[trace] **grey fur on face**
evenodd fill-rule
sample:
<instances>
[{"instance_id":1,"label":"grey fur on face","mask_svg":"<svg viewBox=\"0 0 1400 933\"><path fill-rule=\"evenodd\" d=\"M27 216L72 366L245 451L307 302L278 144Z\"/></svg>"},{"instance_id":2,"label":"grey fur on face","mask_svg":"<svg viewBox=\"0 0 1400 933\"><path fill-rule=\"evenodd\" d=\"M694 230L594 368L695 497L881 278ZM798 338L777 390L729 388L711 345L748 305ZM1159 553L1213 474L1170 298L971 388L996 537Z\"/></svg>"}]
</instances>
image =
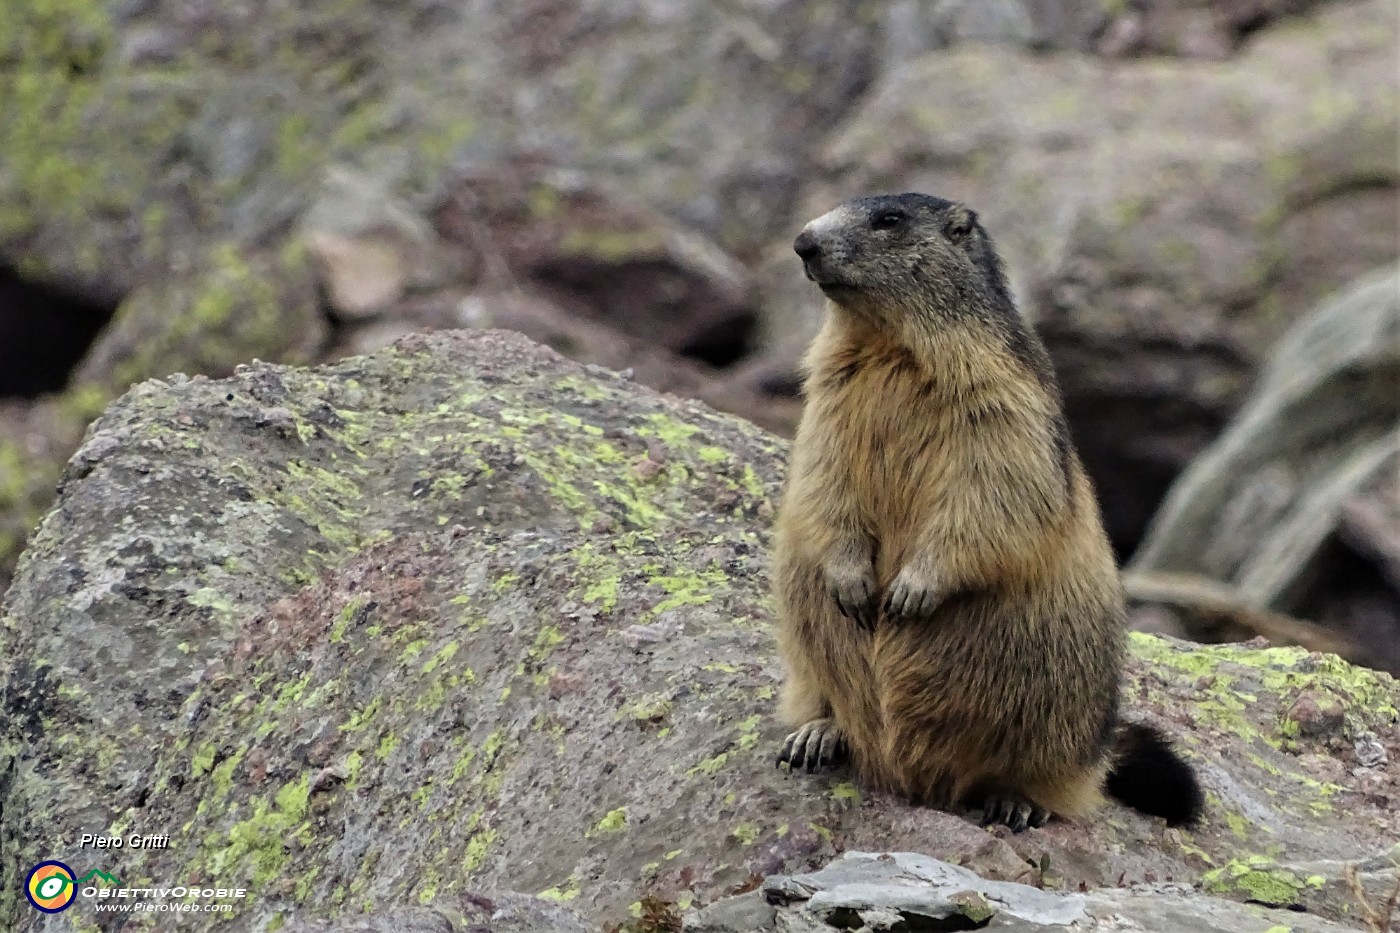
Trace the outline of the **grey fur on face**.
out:
<instances>
[{"instance_id":1,"label":"grey fur on face","mask_svg":"<svg viewBox=\"0 0 1400 933\"><path fill-rule=\"evenodd\" d=\"M836 304L858 313L896 305L921 313L954 317L978 309L994 308L1011 313L1014 309L998 257L975 212L956 202L924 194L909 193L852 199L808 223L793 244L808 277Z\"/></svg>"}]
</instances>

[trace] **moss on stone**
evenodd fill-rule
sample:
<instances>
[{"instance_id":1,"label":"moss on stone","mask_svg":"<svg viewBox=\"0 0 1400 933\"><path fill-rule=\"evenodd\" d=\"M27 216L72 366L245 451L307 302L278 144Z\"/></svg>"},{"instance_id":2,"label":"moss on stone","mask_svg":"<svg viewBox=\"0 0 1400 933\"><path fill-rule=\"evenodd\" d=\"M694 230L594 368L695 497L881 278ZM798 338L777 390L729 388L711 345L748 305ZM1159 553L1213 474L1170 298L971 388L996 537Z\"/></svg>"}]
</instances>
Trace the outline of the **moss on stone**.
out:
<instances>
[{"instance_id":1,"label":"moss on stone","mask_svg":"<svg viewBox=\"0 0 1400 933\"><path fill-rule=\"evenodd\" d=\"M611 811L595 824L593 831L597 833L613 833L622 831L627 826L627 807L621 807Z\"/></svg>"},{"instance_id":2,"label":"moss on stone","mask_svg":"<svg viewBox=\"0 0 1400 933\"><path fill-rule=\"evenodd\" d=\"M1212 893L1240 897L1266 906L1279 907L1293 907L1301 904L1304 890L1321 886L1321 879L1302 879L1296 873L1280 867L1269 858L1262 856L1249 856L1243 859L1234 859L1223 866L1205 873L1202 878L1205 889Z\"/></svg>"},{"instance_id":3,"label":"moss on stone","mask_svg":"<svg viewBox=\"0 0 1400 933\"><path fill-rule=\"evenodd\" d=\"M1393 701L1393 679L1386 674L1350 664L1334 655L1310 653L1302 648L1246 648L1235 645L1174 647L1161 638L1143 633L1132 633L1130 640L1134 655L1198 679L1208 689L1200 695L1200 706L1217 725L1278 748L1282 740L1290 737L1284 719L1272 731L1262 732L1253 726L1244 712L1256 704L1260 694L1287 698L1311 687L1336 697L1343 706L1348 729L1393 725L1400 716Z\"/></svg>"},{"instance_id":4,"label":"moss on stone","mask_svg":"<svg viewBox=\"0 0 1400 933\"><path fill-rule=\"evenodd\" d=\"M579 880L571 875L567 881L560 885L553 886L541 891L536 895L542 899L559 903L566 903L576 899L580 893Z\"/></svg>"},{"instance_id":5,"label":"moss on stone","mask_svg":"<svg viewBox=\"0 0 1400 933\"><path fill-rule=\"evenodd\" d=\"M143 818L188 828L184 848L129 856L134 874L248 878L260 923L300 902L309 917L424 896L438 904L470 882L545 891L559 901L625 906L645 892L625 885L704 869L727 884L743 881L741 849L817 835L825 847L839 847L871 819L888 819L891 806L846 784L801 783L772 769L774 670L766 623L765 528L754 510L777 494L782 446L744 424L551 361L561 375L502 335L440 335L310 373L252 365L227 382L143 383L103 416L92 436L120 439L110 459L68 487L64 507L45 521L36 546L80 574L25 574L14 593L27 618L53 618L53 631L7 619L1 631L17 657L54 659L57 704L43 697L45 752L65 767L57 785L20 778L28 805L51 818L55 836L23 836L21 855L60 842L87 775L149 773ZM1380 725L1396 693L1384 679L1299 652L1187 651L1161 640L1134 638L1134 652L1162 676L1139 678L1147 698L1208 678L1223 686L1212 715L1241 728L1250 752L1285 772L1283 809L1337 798L1256 734L1276 732L1257 712L1299 684L1333 693L1360 728ZM168 652L158 660L192 687L182 696L148 695L140 711L117 689L98 706L71 665L94 640L71 634L77 614L51 611L80 601ZM1225 808L1213 798L1210 828L1226 835L1191 834L1165 856L1178 864L1227 863L1241 850L1272 854L1249 821L1214 816ZM618 475L652 443L666 444L666 479L644 486ZM490 347L515 363L498 382L473 381ZM622 791L594 810L570 805L595 786ZM115 487L138 527L122 531L108 510ZM69 587L65 580L115 580L122 590ZM157 625L125 592L168 610ZM408 849L415 851L412 874L386 869ZM95 544L64 550L78 523ZM127 717L104 744L91 737L119 715ZM1122 841L1130 831L1118 820L1102 830ZM590 458L602 435L605 428L608 457ZM1231 766L1260 773L1246 753ZM179 528L178 549L157 531ZM440 514L469 533L436 524Z\"/></svg>"}]
</instances>

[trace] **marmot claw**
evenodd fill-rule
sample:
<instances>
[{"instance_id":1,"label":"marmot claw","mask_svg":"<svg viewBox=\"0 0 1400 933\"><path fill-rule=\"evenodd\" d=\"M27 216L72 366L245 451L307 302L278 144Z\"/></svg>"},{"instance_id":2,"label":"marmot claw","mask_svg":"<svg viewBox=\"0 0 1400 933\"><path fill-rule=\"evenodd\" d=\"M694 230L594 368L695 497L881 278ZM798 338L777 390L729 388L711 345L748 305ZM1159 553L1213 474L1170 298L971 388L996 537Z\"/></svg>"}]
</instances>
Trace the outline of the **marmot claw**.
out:
<instances>
[{"instance_id":1,"label":"marmot claw","mask_svg":"<svg viewBox=\"0 0 1400 933\"><path fill-rule=\"evenodd\" d=\"M901 571L891 585L880 610L892 621L917 621L929 618L943 601L945 594L940 586L919 580L907 571Z\"/></svg>"},{"instance_id":2,"label":"marmot claw","mask_svg":"<svg viewBox=\"0 0 1400 933\"><path fill-rule=\"evenodd\" d=\"M829 576L828 592L843 615L855 621L863 630L870 631L874 629L878 616L878 601L874 580L870 574L834 578Z\"/></svg>"},{"instance_id":3,"label":"marmot claw","mask_svg":"<svg viewBox=\"0 0 1400 933\"><path fill-rule=\"evenodd\" d=\"M791 771L804 767L809 774L824 766L836 766L845 761L848 755L847 744L841 732L830 718L823 717L809 721L788 736L777 760L777 767L787 764Z\"/></svg>"}]
</instances>

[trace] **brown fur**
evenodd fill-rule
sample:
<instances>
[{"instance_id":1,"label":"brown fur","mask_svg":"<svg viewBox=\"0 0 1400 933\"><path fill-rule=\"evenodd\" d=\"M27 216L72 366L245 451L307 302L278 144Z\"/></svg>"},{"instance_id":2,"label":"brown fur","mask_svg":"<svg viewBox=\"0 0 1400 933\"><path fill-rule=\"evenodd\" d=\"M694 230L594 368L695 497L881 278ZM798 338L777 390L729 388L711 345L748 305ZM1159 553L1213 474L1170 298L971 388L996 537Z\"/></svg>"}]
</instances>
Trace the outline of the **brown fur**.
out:
<instances>
[{"instance_id":1,"label":"brown fur","mask_svg":"<svg viewBox=\"0 0 1400 933\"><path fill-rule=\"evenodd\" d=\"M1119 578L1090 483L1066 435L1058 391L1043 347L1012 307L994 250L970 210L938 199L908 195L850 202L809 226L808 240L824 250L807 268L829 296L826 322L807 355L806 405L793 448L788 485L777 523L774 573L780 648L788 669L780 715L793 726L832 717L864 781L942 808L985 795L1018 797L1064 817L1081 817L1099 803L1113 740L1125 615ZM864 573L878 601L895 591L936 594L936 606L912 620L881 612L872 633L842 612L831 591L860 592ZM871 217L892 203L909 221L897 231L873 230Z\"/></svg>"}]
</instances>

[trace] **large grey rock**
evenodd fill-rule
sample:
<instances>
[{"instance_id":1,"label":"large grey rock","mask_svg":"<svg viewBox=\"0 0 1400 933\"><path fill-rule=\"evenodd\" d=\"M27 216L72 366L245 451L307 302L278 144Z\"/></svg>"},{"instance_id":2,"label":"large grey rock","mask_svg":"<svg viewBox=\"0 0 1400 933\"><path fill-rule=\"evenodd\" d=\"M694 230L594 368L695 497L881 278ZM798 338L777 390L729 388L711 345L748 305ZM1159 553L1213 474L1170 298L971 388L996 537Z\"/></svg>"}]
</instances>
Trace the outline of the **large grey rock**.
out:
<instances>
[{"instance_id":1,"label":"large grey rock","mask_svg":"<svg viewBox=\"0 0 1400 933\"><path fill-rule=\"evenodd\" d=\"M1246 605L1292 612L1328 604L1325 594L1335 585L1326 571L1347 514L1365 515L1371 501L1379 510L1400 485L1400 267L1390 267L1362 279L1299 321L1276 347L1249 398L1227 431L1192 463L1171 490L1130 568L1136 571L1195 574L1228 583ZM1350 536L1383 573L1400 560L1382 510L1379 522L1354 519ZM1375 662L1400 667L1400 650L1378 642ZM1352 632L1367 642L1394 631L1400 620L1394 620L1379 632ZM1399 587L1389 590L1392 606L1400 599Z\"/></svg>"},{"instance_id":2,"label":"large grey rock","mask_svg":"<svg viewBox=\"0 0 1400 933\"><path fill-rule=\"evenodd\" d=\"M848 849L921 851L997 880L1071 891L1152 880L1202 884L1226 899L1257 899L1340 918L1350 902L1344 866L1383 852L1400 832L1396 683L1389 677L1296 649L1198 648L1136 635L1124 705L1175 732L1210 794L1205 824L1186 834L1116 806L1083 826L1058 823L1014 837L984 831L960 815L915 808L855 785L848 774L786 776L772 765L783 728L772 715L779 678L766 607L768 526L783 473L784 444L742 421L572 363L513 334L474 332L408 338L377 354L311 370L252 364L225 381L183 377L137 385L96 422L67 468L60 499L36 533L0 610L6 720L0 771L0 925L52 932L95 919L87 902L50 919L18 899L24 872L45 857L111 872L126 882L244 884L254 893L220 928L257 931L282 922L355 922L406 906L451 909L471 892L511 891L563 905L591 924L701 905L765 876L806 872ZM167 849L80 850L79 833L169 833ZM164 915L133 916L124 931L160 928Z\"/></svg>"},{"instance_id":3,"label":"large grey rock","mask_svg":"<svg viewBox=\"0 0 1400 933\"><path fill-rule=\"evenodd\" d=\"M1072 50L1115 58L1146 55L1214 59L1227 57L1252 35L1280 20L1318 7L1320 0L1137 0L1131 3L1096 3L1079 0L894 0L886 5L886 61L900 61L924 51L967 41L1030 46L1042 50Z\"/></svg>"},{"instance_id":4,"label":"large grey rock","mask_svg":"<svg viewBox=\"0 0 1400 933\"><path fill-rule=\"evenodd\" d=\"M820 299L790 252L799 225L854 194L916 190L964 200L979 212L1001 249L1022 306L1036 321L1057 363L1073 429L1106 508L1111 535L1127 556L1172 480L1221 429L1241 403L1270 346L1315 303L1375 268L1395 261L1400 240L1400 166L1394 155L1400 115L1394 52L1400 32L1395 5L1378 1L1327 5L1305 26L1265 30L1235 57L1209 68L1173 58L1110 62L1085 55L1033 55L1009 46L963 46L906 61L834 131L786 236L773 244L758 272L770 342L791 365L814 330Z\"/></svg>"},{"instance_id":5,"label":"large grey rock","mask_svg":"<svg viewBox=\"0 0 1400 933\"><path fill-rule=\"evenodd\" d=\"M970 192L999 218L1026 218L1021 238L1046 244L1048 259L1014 267L1070 304L1087 291L1144 302L1151 318L1160 288L1232 313L1276 303L1280 320L1394 244L1389 71L1395 17L1377 0L1262 30L1280 17L1315 9L1311 0L1172 0L1108 5L1052 0L762 1L739 5L577 1L547 3L344 2L336 6L66 0L33 15L21 5L0 10L0 93L7 131L0 140L0 260L31 280L58 279L118 310L59 405L24 419L56 426L38 446L0 433L0 584L49 492L87 417L134 381L180 371L222 376L249 359L304 363L380 346L403 332L463 325L462 301L505 294L566 309L574 353L590 362L612 361L618 344L639 375L684 369L676 387L784 430L794 423L790 346L725 380L707 369L757 353L756 325L771 319L791 331L786 305L807 293L778 286L759 301L750 289L753 264L789 239L810 208L867 180L912 185L935 168L943 181L975 176ZM1119 340L1112 318L1085 323L1105 340L1081 347L1078 322L1060 345L1096 471L1130 540L1174 469L1214 431L1252 365L1252 341L1206 330L1188 351L1183 404L1163 374L1172 361L1143 352L1140 334ZM942 62L914 101L934 117L913 141L875 87L907 87L906 69ZM1227 69L1158 60L1100 66L1096 54L1215 52L1257 35ZM856 151L828 159L831 130L851 119L874 129ZM1121 422L1151 425L1147 456L1114 440ZM1105 203L1046 199L1088 189L1105 188ZM1006 152L1029 154L1027 170L1001 173ZM1020 54L1023 46L1086 52L1086 57ZM850 160L875 166L876 178L850 172ZM1173 414L1158 424L1140 417L1145 408ZM1113 478L1139 476L1137 495ZM964 126L984 137L969 147Z\"/></svg>"},{"instance_id":6,"label":"large grey rock","mask_svg":"<svg viewBox=\"0 0 1400 933\"><path fill-rule=\"evenodd\" d=\"M763 889L766 899L783 905L801 901L805 912L829 926L838 926L842 916L859 916L874 929L894 927L898 923L908 924L915 918L985 922L990 918L1003 925L1015 921L1039 927L1070 924L1085 919L1083 900L1079 895L1058 895L1013 882L986 881L966 869L925 856L908 853L882 856L849 851L843 858L816 873L768 878Z\"/></svg>"},{"instance_id":7,"label":"large grey rock","mask_svg":"<svg viewBox=\"0 0 1400 933\"><path fill-rule=\"evenodd\" d=\"M869 931L928 930L1081 931L1138 931L1142 933L1272 933L1338 933L1364 930L1293 912L1244 905L1197 894L1189 886L1151 884L1083 893L1051 893L1023 884L987 881L956 865L918 854L850 852L818 871L794 876L774 876L765 882L761 893L723 900L685 919L686 933L824 933L836 929ZM766 916L751 907L760 900L767 908Z\"/></svg>"},{"instance_id":8,"label":"large grey rock","mask_svg":"<svg viewBox=\"0 0 1400 933\"><path fill-rule=\"evenodd\" d=\"M249 359L302 362L345 351L345 332L459 325L440 309L472 289L563 292L571 313L591 310L625 334L723 356L726 330L753 326L745 273L726 252L754 248L780 229L818 139L865 91L878 57L880 27L870 0L774 0L744 7L581 0L565 3L347 3L336 6L72 0L31 15L19 6L0 10L0 94L6 131L0 139L0 260L33 280L60 280L119 308L67 394L69 403L109 400L133 382L178 371L222 376ZM0 435L0 583L81 428L64 418L42 455ZM487 197L471 203L468 231L452 226L453 208L484 187ZM518 240L529 246L530 264L503 264ZM525 210L489 196L523 192Z\"/></svg>"}]
</instances>

